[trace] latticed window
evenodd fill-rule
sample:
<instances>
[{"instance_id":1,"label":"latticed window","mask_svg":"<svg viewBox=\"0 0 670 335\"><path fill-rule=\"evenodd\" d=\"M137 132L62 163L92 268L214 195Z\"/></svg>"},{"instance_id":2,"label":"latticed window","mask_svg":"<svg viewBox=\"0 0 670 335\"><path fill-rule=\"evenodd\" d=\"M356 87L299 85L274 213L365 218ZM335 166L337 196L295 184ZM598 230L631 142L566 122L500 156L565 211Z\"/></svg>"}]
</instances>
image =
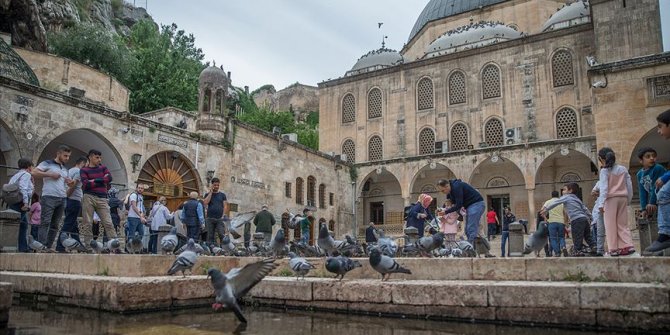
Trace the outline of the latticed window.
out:
<instances>
[{"instance_id":1,"label":"latticed window","mask_svg":"<svg viewBox=\"0 0 670 335\"><path fill-rule=\"evenodd\" d=\"M373 161L382 160L383 158L383 150L382 139L378 136L373 136L369 141L368 151L368 155L369 161Z\"/></svg>"},{"instance_id":2,"label":"latticed window","mask_svg":"<svg viewBox=\"0 0 670 335\"><path fill-rule=\"evenodd\" d=\"M316 206L316 178L310 175L307 179L307 205L310 206Z\"/></svg>"},{"instance_id":3,"label":"latticed window","mask_svg":"<svg viewBox=\"0 0 670 335\"><path fill-rule=\"evenodd\" d=\"M325 196L326 192L326 188L324 184L320 184L319 187L319 208L326 208L326 201Z\"/></svg>"},{"instance_id":4,"label":"latticed window","mask_svg":"<svg viewBox=\"0 0 670 335\"><path fill-rule=\"evenodd\" d=\"M342 122L345 123L354 122L355 120L355 99L353 95L351 94L346 94L342 101Z\"/></svg>"},{"instance_id":5,"label":"latticed window","mask_svg":"<svg viewBox=\"0 0 670 335\"><path fill-rule=\"evenodd\" d=\"M567 50L563 50L555 53L552 59L552 66L553 86L557 87L569 85L574 85L574 79L572 59L572 55Z\"/></svg>"},{"instance_id":6,"label":"latticed window","mask_svg":"<svg viewBox=\"0 0 670 335\"><path fill-rule=\"evenodd\" d=\"M501 96L501 92L500 77L499 69L494 65L491 64L486 66L482 72L482 93L484 99L499 97Z\"/></svg>"},{"instance_id":7,"label":"latticed window","mask_svg":"<svg viewBox=\"0 0 670 335\"><path fill-rule=\"evenodd\" d=\"M289 198L291 197L291 195L292 183L288 182L286 182L285 185L285 196Z\"/></svg>"},{"instance_id":8,"label":"latticed window","mask_svg":"<svg viewBox=\"0 0 670 335\"><path fill-rule=\"evenodd\" d=\"M355 145L353 141L354 140L348 139L343 143L342 148L342 154L345 154L347 157L346 161L349 163L354 163L355 161Z\"/></svg>"},{"instance_id":9,"label":"latticed window","mask_svg":"<svg viewBox=\"0 0 670 335\"><path fill-rule=\"evenodd\" d=\"M300 205L304 204L303 199L303 179L299 177L296 180L296 204L300 204Z\"/></svg>"},{"instance_id":10,"label":"latticed window","mask_svg":"<svg viewBox=\"0 0 670 335\"><path fill-rule=\"evenodd\" d=\"M417 96L418 110L422 110L431 109L434 107L433 96L433 84L430 78L424 78L419 81L417 88Z\"/></svg>"},{"instance_id":11,"label":"latticed window","mask_svg":"<svg viewBox=\"0 0 670 335\"><path fill-rule=\"evenodd\" d=\"M368 97L368 118L372 119L373 118L377 118L382 116L382 93L380 89L374 88L369 92Z\"/></svg>"},{"instance_id":12,"label":"latticed window","mask_svg":"<svg viewBox=\"0 0 670 335\"><path fill-rule=\"evenodd\" d=\"M488 121L485 126L485 141L488 146L500 146L504 144L503 135L503 126L501 121L495 118Z\"/></svg>"},{"instance_id":13,"label":"latticed window","mask_svg":"<svg viewBox=\"0 0 670 335\"><path fill-rule=\"evenodd\" d=\"M556 114L556 122L557 138L572 138L578 136L578 128L576 112L569 108L564 108Z\"/></svg>"},{"instance_id":14,"label":"latticed window","mask_svg":"<svg viewBox=\"0 0 670 335\"><path fill-rule=\"evenodd\" d=\"M466 150L468 147L468 131L466 126L462 123L458 123L452 127L451 134L451 146L452 146L451 150L457 151L458 150Z\"/></svg>"},{"instance_id":15,"label":"latticed window","mask_svg":"<svg viewBox=\"0 0 670 335\"><path fill-rule=\"evenodd\" d=\"M419 135L419 154L422 155L431 154L435 153L435 134L432 129L426 128L421 131Z\"/></svg>"},{"instance_id":16,"label":"latticed window","mask_svg":"<svg viewBox=\"0 0 670 335\"><path fill-rule=\"evenodd\" d=\"M330 206L334 206L334 193L330 192L332 193L329 193L329 204Z\"/></svg>"},{"instance_id":17,"label":"latticed window","mask_svg":"<svg viewBox=\"0 0 670 335\"><path fill-rule=\"evenodd\" d=\"M463 72L457 71L452 74L449 78L449 104L457 104L466 102L466 91L465 76Z\"/></svg>"}]
</instances>

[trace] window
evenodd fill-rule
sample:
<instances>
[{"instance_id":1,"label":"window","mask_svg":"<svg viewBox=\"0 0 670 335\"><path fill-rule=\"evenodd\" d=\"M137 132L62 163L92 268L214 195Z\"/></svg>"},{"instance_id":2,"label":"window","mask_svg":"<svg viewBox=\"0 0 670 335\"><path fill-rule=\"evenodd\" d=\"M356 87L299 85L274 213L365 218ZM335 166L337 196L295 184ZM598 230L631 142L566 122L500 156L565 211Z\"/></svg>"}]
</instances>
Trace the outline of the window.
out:
<instances>
[{"instance_id":1,"label":"window","mask_svg":"<svg viewBox=\"0 0 670 335\"><path fill-rule=\"evenodd\" d=\"M290 198L291 198L291 194L292 184L290 182L286 182L285 185L285 197Z\"/></svg>"},{"instance_id":2,"label":"window","mask_svg":"<svg viewBox=\"0 0 670 335\"><path fill-rule=\"evenodd\" d=\"M425 128L420 132L419 137L419 155L424 155L431 154L435 153L435 134L431 128Z\"/></svg>"},{"instance_id":3,"label":"window","mask_svg":"<svg viewBox=\"0 0 670 335\"><path fill-rule=\"evenodd\" d=\"M565 86L574 84L574 78L572 60L572 56L570 52L566 50L562 50L555 53L552 58L551 63L552 67L553 85L555 87Z\"/></svg>"},{"instance_id":4,"label":"window","mask_svg":"<svg viewBox=\"0 0 670 335\"><path fill-rule=\"evenodd\" d=\"M383 152L382 139L378 136L374 136L369 140L368 153L368 160L371 161L375 161L382 160L383 158Z\"/></svg>"},{"instance_id":5,"label":"window","mask_svg":"<svg viewBox=\"0 0 670 335\"><path fill-rule=\"evenodd\" d=\"M329 193L329 204L330 206L334 206L334 193L330 192L332 193Z\"/></svg>"},{"instance_id":6,"label":"window","mask_svg":"<svg viewBox=\"0 0 670 335\"><path fill-rule=\"evenodd\" d=\"M382 93L380 89L374 88L369 92L368 97L368 119L378 118L382 116Z\"/></svg>"},{"instance_id":7,"label":"window","mask_svg":"<svg viewBox=\"0 0 670 335\"><path fill-rule=\"evenodd\" d=\"M307 205L309 206L316 207L316 181L315 177L311 176L310 175L307 179Z\"/></svg>"},{"instance_id":8,"label":"window","mask_svg":"<svg viewBox=\"0 0 670 335\"><path fill-rule=\"evenodd\" d=\"M431 109L434 107L433 98L433 84L430 78L424 78L419 81L417 88L417 102L419 111L424 110Z\"/></svg>"},{"instance_id":9,"label":"window","mask_svg":"<svg viewBox=\"0 0 670 335\"><path fill-rule=\"evenodd\" d=\"M500 146L504 144L503 137L503 129L502 122L498 119L494 118L486 122L485 129L485 141L488 146Z\"/></svg>"},{"instance_id":10,"label":"window","mask_svg":"<svg viewBox=\"0 0 670 335\"><path fill-rule=\"evenodd\" d=\"M211 91L210 89L206 89L204 94L202 107L203 109L203 111L208 112L210 111L211 97Z\"/></svg>"},{"instance_id":11,"label":"window","mask_svg":"<svg viewBox=\"0 0 670 335\"><path fill-rule=\"evenodd\" d=\"M355 99L353 95L351 94L346 94L342 101L342 123L347 123L356 121L355 120Z\"/></svg>"},{"instance_id":12,"label":"window","mask_svg":"<svg viewBox=\"0 0 670 335\"><path fill-rule=\"evenodd\" d=\"M319 187L319 208L326 208L325 196L326 192L326 188L324 184L320 184Z\"/></svg>"},{"instance_id":13,"label":"window","mask_svg":"<svg viewBox=\"0 0 670 335\"><path fill-rule=\"evenodd\" d=\"M450 105L462 103L466 103L466 93L465 76L463 72L457 71L450 75L449 80L449 103Z\"/></svg>"},{"instance_id":14,"label":"window","mask_svg":"<svg viewBox=\"0 0 670 335\"><path fill-rule=\"evenodd\" d=\"M576 112L569 108L562 108L556 115L556 126L557 138L572 138L578 136L578 129Z\"/></svg>"},{"instance_id":15,"label":"window","mask_svg":"<svg viewBox=\"0 0 670 335\"><path fill-rule=\"evenodd\" d=\"M467 150L469 142L468 139L468 131L466 126L462 123L457 123L452 127L451 132L451 142L452 148L450 149L456 151L459 150Z\"/></svg>"},{"instance_id":16,"label":"window","mask_svg":"<svg viewBox=\"0 0 670 335\"><path fill-rule=\"evenodd\" d=\"M215 111L220 113L221 112L223 111L223 106L224 94L222 89L219 89L218 91L217 89L216 96Z\"/></svg>"},{"instance_id":17,"label":"window","mask_svg":"<svg viewBox=\"0 0 670 335\"><path fill-rule=\"evenodd\" d=\"M299 177L296 180L296 204L300 204L300 205L304 204L303 199L303 179Z\"/></svg>"},{"instance_id":18,"label":"window","mask_svg":"<svg viewBox=\"0 0 670 335\"><path fill-rule=\"evenodd\" d=\"M355 161L355 145L352 139L347 139L342 146L342 154L344 154L347 156L347 160L345 160L349 163L354 163Z\"/></svg>"},{"instance_id":19,"label":"window","mask_svg":"<svg viewBox=\"0 0 670 335\"><path fill-rule=\"evenodd\" d=\"M482 74L482 93L483 99L493 98L501 96L500 78L499 69L495 65L489 64L483 69Z\"/></svg>"}]
</instances>

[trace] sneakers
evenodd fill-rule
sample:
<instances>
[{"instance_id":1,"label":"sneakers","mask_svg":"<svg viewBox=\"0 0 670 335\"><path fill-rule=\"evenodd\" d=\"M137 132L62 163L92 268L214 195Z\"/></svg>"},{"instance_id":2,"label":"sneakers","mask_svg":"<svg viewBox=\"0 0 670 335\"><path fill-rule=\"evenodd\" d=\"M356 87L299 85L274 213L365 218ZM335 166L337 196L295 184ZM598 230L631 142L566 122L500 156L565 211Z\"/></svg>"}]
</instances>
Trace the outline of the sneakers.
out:
<instances>
[{"instance_id":1,"label":"sneakers","mask_svg":"<svg viewBox=\"0 0 670 335\"><path fill-rule=\"evenodd\" d=\"M562 251L563 257L568 257L569 253L568 255L568 252L566 248L563 248Z\"/></svg>"},{"instance_id":2,"label":"sneakers","mask_svg":"<svg viewBox=\"0 0 670 335\"><path fill-rule=\"evenodd\" d=\"M646 253L654 253L665 249L670 248L670 240L667 240L663 242L658 242L660 241L656 240L648 247L643 251Z\"/></svg>"}]
</instances>

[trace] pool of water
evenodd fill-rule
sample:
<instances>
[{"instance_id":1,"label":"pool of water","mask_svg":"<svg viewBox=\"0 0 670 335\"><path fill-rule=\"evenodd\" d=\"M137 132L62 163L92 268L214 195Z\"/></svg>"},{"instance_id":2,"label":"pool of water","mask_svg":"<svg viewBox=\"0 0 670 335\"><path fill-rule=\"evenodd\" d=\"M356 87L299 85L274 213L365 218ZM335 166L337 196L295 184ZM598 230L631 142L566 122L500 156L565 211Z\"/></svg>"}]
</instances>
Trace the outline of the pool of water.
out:
<instances>
[{"instance_id":1,"label":"pool of water","mask_svg":"<svg viewBox=\"0 0 670 335\"><path fill-rule=\"evenodd\" d=\"M298 335L306 334L325 335L382 334L409 335L448 334L515 334L519 335L556 334L595 334L597 333L577 330L499 325L375 317L300 311L282 311L263 309L245 309L245 314L249 322L246 327L241 326L233 314L226 312L215 312L208 308L189 309L172 312L145 313L129 315L123 315L73 308L48 305L12 306L9 319L9 329L0 330L0 335L94 335L173 335L245 334Z\"/></svg>"}]
</instances>

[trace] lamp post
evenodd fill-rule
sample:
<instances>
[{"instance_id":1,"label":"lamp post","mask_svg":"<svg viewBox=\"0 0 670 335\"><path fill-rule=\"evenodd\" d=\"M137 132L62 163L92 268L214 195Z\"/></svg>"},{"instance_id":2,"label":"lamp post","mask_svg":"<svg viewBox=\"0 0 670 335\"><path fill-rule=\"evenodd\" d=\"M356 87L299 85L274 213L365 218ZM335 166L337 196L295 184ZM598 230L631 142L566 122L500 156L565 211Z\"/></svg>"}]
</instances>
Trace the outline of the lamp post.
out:
<instances>
[{"instance_id":1,"label":"lamp post","mask_svg":"<svg viewBox=\"0 0 670 335\"><path fill-rule=\"evenodd\" d=\"M214 176L215 171L213 170L208 170L206 173L206 177L207 185L209 186Z\"/></svg>"},{"instance_id":2,"label":"lamp post","mask_svg":"<svg viewBox=\"0 0 670 335\"><path fill-rule=\"evenodd\" d=\"M133 173L137 172L136 171L136 169L140 162L142 155L137 153L136 153L131 156L131 164L133 168Z\"/></svg>"}]
</instances>

